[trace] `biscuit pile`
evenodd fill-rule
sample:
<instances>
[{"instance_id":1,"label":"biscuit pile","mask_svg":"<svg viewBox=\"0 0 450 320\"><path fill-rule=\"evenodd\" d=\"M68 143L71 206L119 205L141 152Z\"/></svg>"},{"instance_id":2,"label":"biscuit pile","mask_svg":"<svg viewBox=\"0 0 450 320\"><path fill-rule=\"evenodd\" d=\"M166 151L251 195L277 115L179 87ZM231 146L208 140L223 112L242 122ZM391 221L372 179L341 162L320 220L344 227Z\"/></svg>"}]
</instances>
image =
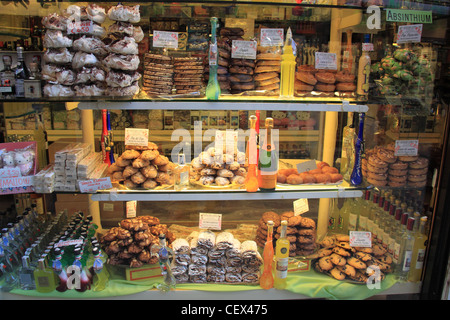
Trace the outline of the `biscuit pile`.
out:
<instances>
[{"instance_id":1,"label":"biscuit pile","mask_svg":"<svg viewBox=\"0 0 450 320\"><path fill-rule=\"evenodd\" d=\"M294 86L295 93L298 95L302 95L309 94L313 91L322 92L325 94L332 94L336 91L343 93L353 93L356 89L355 80L355 76L345 71L324 70L316 69L311 65L303 65L298 67Z\"/></svg>"},{"instance_id":2,"label":"biscuit pile","mask_svg":"<svg viewBox=\"0 0 450 320\"><path fill-rule=\"evenodd\" d=\"M140 188L149 189L153 189L160 185L173 185L174 181L172 171L175 166L167 157L159 153L156 144L149 142L147 147L126 146L126 149L107 170L113 182L121 182L126 187L132 189Z\"/></svg>"},{"instance_id":3,"label":"biscuit pile","mask_svg":"<svg viewBox=\"0 0 450 320\"><path fill-rule=\"evenodd\" d=\"M295 185L304 184L321 184L338 183L343 180L343 176L339 173L338 169L334 167L330 167L327 162L318 162L316 169L298 173L297 168L283 169L278 170L277 178L277 182L279 183Z\"/></svg>"},{"instance_id":4,"label":"biscuit pile","mask_svg":"<svg viewBox=\"0 0 450 320\"><path fill-rule=\"evenodd\" d=\"M416 156L394 156L394 145L391 144L383 147L378 146L365 152L365 157L362 161L362 172L368 183L378 187L390 186L391 187L402 187L406 186L417 187L426 187L428 166L429 163L427 158Z\"/></svg>"},{"instance_id":5,"label":"biscuit pile","mask_svg":"<svg viewBox=\"0 0 450 320\"><path fill-rule=\"evenodd\" d=\"M316 271L326 274L338 280L342 280L346 279L362 283L366 283L372 279L369 277L379 270L380 272L380 278L374 280L379 281L383 280L386 273L392 272L391 264L393 263L392 257L388 254L386 249L379 245L375 245L371 248L365 247L351 247L349 243L349 235L337 234L331 236L327 236L319 243L321 248L313 255L317 260L313 265Z\"/></svg>"},{"instance_id":6,"label":"biscuit pile","mask_svg":"<svg viewBox=\"0 0 450 320\"><path fill-rule=\"evenodd\" d=\"M225 150L219 154L214 147L211 147L192 160L190 170L190 179L196 181L202 185L207 185L226 186L232 184L243 185L247 174L245 153L236 150L229 153Z\"/></svg>"},{"instance_id":7,"label":"biscuit pile","mask_svg":"<svg viewBox=\"0 0 450 320\"><path fill-rule=\"evenodd\" d=\"M265 94L270 95L279 94L280 84L281 62L281 51L275 49L271 47L258 47L258 53L256 59L256 63L255 74L254 79L256 83L256 90L260 90L265 91Z\"/></svg>"},{"instance_id":8,"label":"biscuit pile","mask_svg":"<svg viewBox=\"0 0 450 320\"><path fill-rule=\"evenodd\" d=\"M159 236L161 233L165 234L168 245L172 243L175 239L172 233L167 229L167 225L161 224L158 218L153 216L138 216L140 217L125 219L120 222L119 227L113 227L102 237L101 242L102 247L108 255L108 263L112 265L128 265L131 267L140 267L146 264L153 264L158 262L157 256L152 257L151 252L152 245L159 244Z\"/></svg>"},{"instance_id":9,"label":"biscuit pile","mask_svg":"<svg viewBox=\"0 0 450 320\"><path fill-rule=\"evenodd\" d=\"M280 215L271 211L269 211L264 213L259 221L256 238L255 240L259 247L264 248L267 238L267 221L273 221L274 225L273 237L274 249L276 245L276 240L280 238L281 232L281 221L285 219L288 223L287 232L287 238L290 242L289 255L290 257L299 256L308 256L314 253L316 246L315 240L316 238L316 225L314 220L299 215L295 216L293 212L285 212Z\"/></svg>"},{"instance_id":10,"label":"biscuit pile","mask_svg":"<svg viewBox=\"0 0 450 320\"><path fill-rule=\"evenodd\" d=\"M159 95L168 94L172 94L173 79L174 67L172 58L168 56L164 55L149 53L144 54L144 67L143 84L142 89L148 94Z\"/></svg>"},{"instance_id":11,"label":"biscuit pile","mask_svg":"<svg viewBox=\"0 0 450 320\"><path fill-rule=\"evenodd\" d=\"M174 84L177 94L187 94L200 91L203 87L203 70L204 72L203 58L199 57L174 57Z\"/></svg>"}]
</instances>

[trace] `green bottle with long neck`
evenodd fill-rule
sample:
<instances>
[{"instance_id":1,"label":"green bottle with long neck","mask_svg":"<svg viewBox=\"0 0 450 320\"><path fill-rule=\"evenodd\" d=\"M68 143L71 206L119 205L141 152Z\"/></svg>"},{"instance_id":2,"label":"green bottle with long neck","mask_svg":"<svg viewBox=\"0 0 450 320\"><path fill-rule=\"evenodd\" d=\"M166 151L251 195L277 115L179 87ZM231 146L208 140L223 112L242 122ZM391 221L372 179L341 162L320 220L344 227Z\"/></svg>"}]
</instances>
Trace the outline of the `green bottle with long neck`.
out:
<instances>
[{"instance_id":1,"label":"green bottle with long neck","mask_svg":"<svg viewBox=\"0 0 450 320\"><path fill-rule=\"evenodd\" d=\"M218 64L218 57L217 34L217 29L218 17L212 17L210 21L211 21L211 38L209 52L209 78L208 83L206 89L206 96L208 100L218 100L221 93L221 91L218 80L217 76Z\"/></svg>"}]
</instances>

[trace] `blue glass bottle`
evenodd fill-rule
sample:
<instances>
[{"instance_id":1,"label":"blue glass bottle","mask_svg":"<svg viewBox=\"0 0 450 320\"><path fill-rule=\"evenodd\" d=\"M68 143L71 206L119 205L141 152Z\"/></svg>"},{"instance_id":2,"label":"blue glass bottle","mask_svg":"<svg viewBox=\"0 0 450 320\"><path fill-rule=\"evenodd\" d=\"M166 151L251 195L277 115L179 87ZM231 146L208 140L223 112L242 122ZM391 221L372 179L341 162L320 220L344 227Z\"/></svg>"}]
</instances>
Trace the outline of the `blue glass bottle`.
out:
<instances>
[{"instance_id":1,"label":"blue glass bottle","mask_svg":"<svg viewBox=\"0 0 450 320\"><path fill-rule=\"evenodd\" d=\"M355 144L355 156L354 167L351 175L350 180L351 185L356 186L362 184L363 180L361 165L362 160L362 156L364 149L364 138L363 140L364 123L365 113L359 113L359 126L358 135Z\"/></svg>"}]
</instances>

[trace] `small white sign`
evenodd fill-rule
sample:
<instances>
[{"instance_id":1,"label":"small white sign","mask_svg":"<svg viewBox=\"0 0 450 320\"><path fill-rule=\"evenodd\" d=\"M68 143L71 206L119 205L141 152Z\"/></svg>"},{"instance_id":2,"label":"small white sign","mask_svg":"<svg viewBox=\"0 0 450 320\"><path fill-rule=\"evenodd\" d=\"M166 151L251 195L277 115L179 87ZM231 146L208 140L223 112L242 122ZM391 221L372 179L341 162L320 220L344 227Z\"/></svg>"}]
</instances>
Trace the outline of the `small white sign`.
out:
<instances>
[{"instance_id":1,"label":"small white sign","mask_svg":"<svg viewBox=\"0 0 450 320\"><path fill-rule=\"evenodd\" d=\"M300 173L312 170L317 169L317 165L315 160L309 160L307 161L301 162L296 165L298 173Z\"/></svg>"},{"instance_id":2,"label":"small white sign","mask_svg":"<svg viewBox=\"0 0 450 320\"><path fill-rule=\"evenodd\" d=\"M245 59L256 59L257 47L257 43L256 41L234 40L232 42L232 52L231 56L232 58Z\"/></svg>"},{"instance_id":3,"label":"small white sign","mask_svg":"<svg viewBox=\"0 0 450 320\"><path fill-rule=\"evenodd\" d=\"M131 128L126 128L125 131L125 145L136 146L148 146L149 133L149 129Z\"/></svg>"},{"instance_id":4,"label":"small white sign","mask_svg":"<svg viewBox=\"0 0 450 320\"><path fill-rule=\"evenodd\" d=\"M297 216L309 211L309 208L308 199L304 198L300 199L299 199L293 202L294 211L294 215Z\"/></svg>"},{"instance_id":5,"label":"small white sign","mask_svg":"<svg viewBox=\"0 0 450 320\"><path fill-rule=\"evenodd\" d=\"M362 51L364 51L369 52L374 51L374 47L373 43L362 43Z\"/></svg>"},{"instance_id":6,"label":"small white sign","mask_svg":"<svg viewBox=\"0 0 450 320\"><path fill-rule=\"evenodd\" d=\"M21 172L19 168L17 167L10 167L8 168L1 168L0 171L0 178L21 177Z\"/></svg>"},{"instance_id":7,"label":"small white sign","mask_svg":"<svg viewBox=\"0 0 450 320\"><path fill-rule=\"evenodd\" d=\"M81 193L93 193L99 190L109 189L112 188L111 180L110 177L104 177L104 178L88 180L83 181L79 181L79 188Z\"/></svg>"},{"instance_id":8,"label":"small white sign","mask_svg":"<svg viewBox=\"0 0 450 320\"><path fill-rule=\"evenodd\" d=\"M178 47L178 32L161 31L155 30L153 32L153 47L157 47L168 48L177 49Z\"/></svg>"},{"instance_id":9,"label":"small white sign","mask_svg":"<svg viewBox=\"0 0 450 320\"><path fill-rule=\"evenodd\" d=\"M86 21L69 22L67 25L67 34L88 34L92 33L93 29L93 21L89 20L84 20Z\"/></svg>"},{"instance_id":10,"label":"small white sign","mask_svg":"<svg viewBox=\"0 0 450 320\"><path fill-rule=\"evenodd\" d=\"M334 53L319 52L315 52L315 68L318 69L337 70L337 61L336 54Z\"/></svg>"},{"instance_id":11,"label":"small white sign","mask_svg":"<svg viewBox=\"0 0 450 320\"><path fill-rule=\"evenodd\" d=\"M418 154L419 141L417 140L396 140L395 142L395 146L394 155L397 156L417 156Z\"/></svg>"},{"instance_id":12,"label":"small white sign","mask_svg":"<svg viewBox=\"0 0 450 320\"><path fill-rule=\"evenodd\" d=\"M199 227L200 229L221 230L222 216L222 214L206 213L200 213L199 216Z\"/></svg>"},{"instance_id":13,"label":"small white sign","mask_svg":"<svg viewBox=\"0 0 450 320\"><path fill-rule=\"evenodd\" d=\"M349 242L350 246L355 247L372 247L372 236L371 232L361 231L350 231L349 234Z\"/></svg>"},{"instance_id":14,"label":"small white sign","mask_svg":"<svg viewBox=\"0 0 450 320\"><path fill-rule=\"evenodd\" d=\"M399 26L397 36L397 43L414 43L421 42L421 38L422 34L423 24L417 24L413 25L405 25Z\"/></svg>"},{"instance_id":15,"label":"small white sign","mask_svg":"<svg viewBox=\"0 0 450 320\"><path fill-rule=\"evenodd\" d=\"M132 218L136 217L137 209L137 201L135 200L133 201L127 201L126 204L126 217L128 218Z\"/></svg>"},{"instance_id":16,"label":"small white sign","mask_svg":"<svg viewBox=\"0 0 450 320\"><path fill-rule=\"evenodd\" d=\"M273 46L283 46L284 42L284 29L264 28L262 28L260 34L260 44L262 47Z\"/></svg>"}]
</instances>

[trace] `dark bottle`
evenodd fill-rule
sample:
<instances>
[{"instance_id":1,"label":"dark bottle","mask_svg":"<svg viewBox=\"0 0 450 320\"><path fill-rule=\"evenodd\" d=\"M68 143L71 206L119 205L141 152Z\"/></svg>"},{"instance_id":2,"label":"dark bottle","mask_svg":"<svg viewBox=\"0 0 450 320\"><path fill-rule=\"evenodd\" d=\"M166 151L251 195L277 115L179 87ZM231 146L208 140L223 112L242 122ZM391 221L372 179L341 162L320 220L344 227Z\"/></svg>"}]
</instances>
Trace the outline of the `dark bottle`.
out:
<instances>
[{"instance_id":1,"label":"dark bottle","mask_svg":"<svg viewBox=\"0 0 450 320\"><path fill-rule=\"evenodd\" d=\"M362 169L361 170L362 155L364 151L364 141L363 137L364 125L364 120L365 114L360 112L359 117L359 126L358 135L355 144L355 156L354 167L351 175L350 180L351 185L355 185L355 186L359 185L363 182Z\"/></svg>"},{"instance_id":2,"label":"dark bottle","mask_svg":"<svg viewBox=\"0 0 450 320\"><path fill-rule=\"evenodd\" d=\"M25 64L23 56L23 47L17 47L17 59L18 61L17 66L15 70L15 91L16 97L25 97L24 80L29 79L30 73L28 69Z\"/></svg>"}]
</instances>

